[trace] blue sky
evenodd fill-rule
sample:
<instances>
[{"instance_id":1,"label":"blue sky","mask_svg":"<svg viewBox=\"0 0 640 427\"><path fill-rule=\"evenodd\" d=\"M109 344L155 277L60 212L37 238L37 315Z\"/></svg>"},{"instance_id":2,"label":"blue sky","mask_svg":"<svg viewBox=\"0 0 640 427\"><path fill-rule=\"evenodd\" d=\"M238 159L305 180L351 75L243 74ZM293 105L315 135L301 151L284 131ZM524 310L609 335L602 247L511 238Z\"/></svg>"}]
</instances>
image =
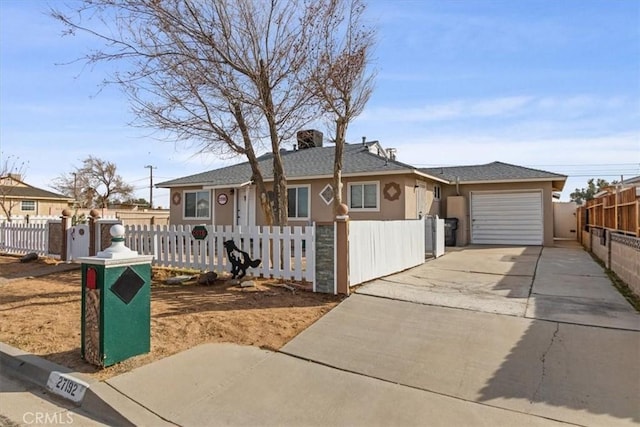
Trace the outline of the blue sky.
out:
<instances>
[{"instance_id":1,"label":"blue sky","mask_svg":"<svg viewBox=\"0 0 640 427\"><path fill-rule=\"evenodd\" d=\"M378 46L375 53L376 89L364 113L349 127L348 142L359 142L363 136L398 150L398 160L421 166L480 164L497 160L569 175L562 200L575 188L585 186L588 177L602 177L609 180L640 175L640 0L565 0L561 1L503 0L378 0L369 2L369 18L378 28ZM71 170L90 154L116 163L120 174L137 188L137 196L148 198L149 170L143 166L153 164L155 183L243 161L197 156L185 146L156 140L150 130L132 127L128 101L116 87L99 88L109 68L105 65L88 68L74 61L95 43L89 36L61 37L62 27L46 15L47 4L62 6L62 2L4 0L0 1L0 149L3 159L13 155L27 162L26 182L47 189L54 178ZM161 189L154 190L154 205L168 206L168 191Z\"/></svg>"}]
</instances>

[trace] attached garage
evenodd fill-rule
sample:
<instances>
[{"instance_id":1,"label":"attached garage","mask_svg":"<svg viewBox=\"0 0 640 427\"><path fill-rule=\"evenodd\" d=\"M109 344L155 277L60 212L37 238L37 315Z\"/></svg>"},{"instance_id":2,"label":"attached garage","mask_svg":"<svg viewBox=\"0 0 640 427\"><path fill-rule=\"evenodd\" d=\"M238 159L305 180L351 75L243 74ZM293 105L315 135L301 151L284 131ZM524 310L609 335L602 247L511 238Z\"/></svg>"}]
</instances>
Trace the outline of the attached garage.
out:
<instances>
[{"instance_id":1,"label":"attached garage","mask_svg":"<svg viewBox=\"0 0 640 427\"><path fill-rule=\"evenodd\" d=\"M542 245L544 241L544 216L542 191L535 190L533 191L507 192L471 192L471 207L470 211L471 223L471 244L533 245Z\"/></svg>"},{"instance_id":2,"label":"attached garage","mask_svg":"<svg viewBox=\"0 0 640 427\"><path fill-rule=\"evenodd\" d=\"M458 227L456 235L456 245L461 246L473 244L520 245L535 245L554 246L553 224L553 193L563 190L567 177L556 173L499 162L493 162L488 164L421 169L424 173L449 180L451 184L442 186L444 213L445 217L458 219Z\"/></svg>"}]
</instances>

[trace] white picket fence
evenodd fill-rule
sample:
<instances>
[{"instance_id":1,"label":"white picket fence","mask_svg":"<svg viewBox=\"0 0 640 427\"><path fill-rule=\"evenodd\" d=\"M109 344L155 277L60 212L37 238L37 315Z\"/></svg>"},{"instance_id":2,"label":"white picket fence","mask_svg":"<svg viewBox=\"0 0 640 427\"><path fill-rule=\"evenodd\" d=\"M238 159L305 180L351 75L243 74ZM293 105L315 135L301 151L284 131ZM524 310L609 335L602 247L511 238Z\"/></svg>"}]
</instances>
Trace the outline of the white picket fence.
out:
<instances>
[{"instance_id":1,"label":"white picket fence","mask_svg":"<svg viewBox=\"0 0 640 427\"><path fill-rule=\"evenodd\" d=\"M352 286L410 268L425 263L425 220L398 220L396 221L350 221L349 226L349 286Z\"/></svg>"},{"instance_id":2,"label":"white picket fence","mask_svg":"<svg viewBox=\"0 0 640 427\"><path fill-rule=\"evenodd\" d=\"M39 223L33 224L8 222L4 223L0 222L0 252L14 254L22 254L35 252L39 255L47 255L48 251L48 227L47 223Z\"/></svg>"},{"instance_id":3,"label":"white picket fence","mask_svg":"<svg viewBox=\"0 0 640 427\"><path fill-rule=\"evenodd\" d=\"M193 227L189 225L153 226L137 226L125 226L125 245L141 254L154 256L154 265L178 268L187 268L205 271L230 271L231 267L223 243L228 240L233 240L239 249L248 253L251 259L262 259L260 267L248 269L247 274L312 282L315 276L315 226L297 227L254 227L206 226L208 234L204 240L195 240L191 234Z\"/></svg>"}]
</instances>

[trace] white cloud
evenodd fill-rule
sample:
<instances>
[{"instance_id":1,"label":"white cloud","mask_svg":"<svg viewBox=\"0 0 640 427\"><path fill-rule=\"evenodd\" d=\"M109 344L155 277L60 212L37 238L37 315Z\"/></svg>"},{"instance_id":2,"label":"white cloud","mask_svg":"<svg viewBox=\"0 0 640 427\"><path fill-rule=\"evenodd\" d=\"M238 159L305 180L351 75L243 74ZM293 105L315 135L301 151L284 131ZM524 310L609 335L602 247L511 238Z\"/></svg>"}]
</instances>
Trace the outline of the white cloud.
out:
<instances>
[{"instance_id":1,"label":"white cloud","mask_svg":"<svg viewBox=\"0 0 640 427\"><path fill-rule=\"evenodd\" d=\"M373 107L364 111L358 120L377 122L381 121L390 122L413 122L451 120L472 117L490 117L514 114L522 110L533 98L529 96L513 96L479 100L456 100L435 104L429 104L418 107Z\"/></svg>"},{"instance_id":2,"label":"white cloud","mask_svg":"<svg viewBox=\"0 0 640 427\"><path fill-rule=\"evenodd\" d=\"M439 103L434 103L416 106L372 107L365 110L358 120L369 122L430 122L462 119L511 117L517 115L547 115L551 117L574 117L587 114L592 114L598 111L624 110L625 114L638 114L638 103L628 98L619 96L601 97L582 94L568 97L523 95L482 99L460 99Z\"/></svg>"}]
</instances>

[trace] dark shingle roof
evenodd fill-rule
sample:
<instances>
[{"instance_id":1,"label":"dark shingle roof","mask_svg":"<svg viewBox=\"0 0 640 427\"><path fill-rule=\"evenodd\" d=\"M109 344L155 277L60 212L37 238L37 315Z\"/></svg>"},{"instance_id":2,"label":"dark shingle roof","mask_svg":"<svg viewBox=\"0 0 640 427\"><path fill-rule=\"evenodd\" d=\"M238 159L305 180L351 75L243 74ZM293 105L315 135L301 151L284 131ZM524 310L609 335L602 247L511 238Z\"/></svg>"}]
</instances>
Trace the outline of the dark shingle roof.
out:
<instances>
[{"instance_id":1,"label":"dark shingle roof","mask_svg":"<svg viewBox=\"0 0 640 427\"><path fill-rule=\"evenodd\" d=\"M334 146L311 148L282 152L283 165L288 179L308 177L333 176ZM342 175L377 172L413 172L416 168L397 161L389 160L368 151L377 142L369 142L365 144L345 144ZM251 180L252 176L248 161L239 164L159 183L157 187L167 187L193 185L213 185L217 186L234 185L239 185ZM259 158L259 166L265 180L273 179L272 154L268 153Z\"/></svg>"},{"instance_id":2,"label":"dark shingle roof","mask_svg":"<svg viewBox=\"0 0 640 427\"><path fill-rule=\"evenodd\" d=\"M623 183L626 184L636 184L640 183L640 176L635 176L637 177L628 178L624 179Z\"/></svg>"},{"instance_id":3,"label":"dark shingle roof","mask_svg":"<svg viewBox=\"0 0 640 427\"><path fill-rule=\"evenodd\" d=\"M500 181L535 180L555 180L562 181L566 179L566 176L550 172L495 161L491 163L482 165L458 166L449 167L421 168L420 171L437 177L443 178L453 183L458 179L460 183L469 182Z\"/></svg>"},{"instance_id":4,"label":"dark shingle roof","mask_svg":"<svg viewBox=\"0 0 640 427\"><path fill-rule=\"evenodd\" d=\"M45 190L30 186L0 186L0 193L12 198L20 198L43 199L57 199L72 200L72 198Z\"/></svg>"}]
</instances>

